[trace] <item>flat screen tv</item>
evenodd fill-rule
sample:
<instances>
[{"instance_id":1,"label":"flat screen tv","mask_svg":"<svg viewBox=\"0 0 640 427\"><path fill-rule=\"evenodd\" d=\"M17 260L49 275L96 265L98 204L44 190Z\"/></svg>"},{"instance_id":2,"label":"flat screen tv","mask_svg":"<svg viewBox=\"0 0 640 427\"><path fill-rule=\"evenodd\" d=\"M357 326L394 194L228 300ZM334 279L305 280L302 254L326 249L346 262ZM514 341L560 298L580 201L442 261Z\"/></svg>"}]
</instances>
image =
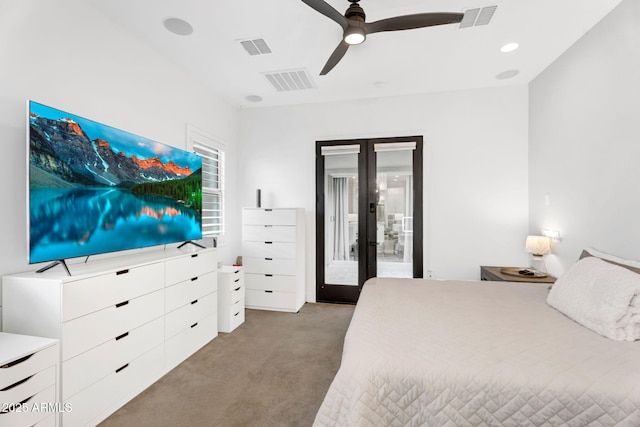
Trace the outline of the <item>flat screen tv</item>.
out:
<instances>
[{"instance_id":1,"label":"flat screen tv","mask_svg":"<svg viewBox=\"0 0 640 427\"><path fill-rule=\"evenodd\" d=\"M34 102L28 101L28 217L29 263L55 261L52 265L65 259L201 239L202 235L201 189L202 185L202 159L198 155L142 137L72 114Z\"/></svg>"}]
</instances>

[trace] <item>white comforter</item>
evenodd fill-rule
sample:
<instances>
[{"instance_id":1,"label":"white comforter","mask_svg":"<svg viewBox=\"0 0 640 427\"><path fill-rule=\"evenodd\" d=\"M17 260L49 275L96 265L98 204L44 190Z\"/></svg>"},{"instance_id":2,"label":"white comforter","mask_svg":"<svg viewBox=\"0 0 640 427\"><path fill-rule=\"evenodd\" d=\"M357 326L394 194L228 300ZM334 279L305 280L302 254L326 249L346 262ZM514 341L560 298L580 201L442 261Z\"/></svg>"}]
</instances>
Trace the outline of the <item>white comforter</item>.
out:
<instances>
[{"instance_id":1,"label":"white comforter","mask_svg":"<svg viewBox=\"0 0 640 427\"><path fill-rule=\"evenodd\" d=\"M526 283L441 281L417 279L373 279L365 284L346 337L341 366L316 417L315 425L366 426L553 426L640 426L640 342L617 342L603 337L569 319L546 304L547 284Z\"/></svg>"}]
</instances>

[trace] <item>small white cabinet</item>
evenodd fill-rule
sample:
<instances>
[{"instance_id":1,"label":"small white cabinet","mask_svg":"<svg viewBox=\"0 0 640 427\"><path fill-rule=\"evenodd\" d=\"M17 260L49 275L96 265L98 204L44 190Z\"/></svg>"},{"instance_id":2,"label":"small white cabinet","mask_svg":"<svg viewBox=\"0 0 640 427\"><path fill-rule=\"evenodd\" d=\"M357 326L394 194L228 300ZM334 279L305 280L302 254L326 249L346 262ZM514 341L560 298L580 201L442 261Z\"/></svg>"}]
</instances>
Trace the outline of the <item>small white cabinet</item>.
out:
<instances>
[{"instance_id":1,"label":"small white cabinet","mask_svg":"<svg viewBox=\"0 0 640 427\"><path fill-rule=\"evenodd\" d=\"M217 336L217 254L215 249L194 250L190 248L174 249L151 251L130 256L108 258L84 264L69 265L74 276L66 276L63 270L52 269L40 274L31 272L3 277L4 331L60 339L60 402L74 409L61 413L63 427L96 425L167 372Z\"/></svg>"},{"instance_id":2,"label":"small white cabinet","mask_svg":"<svg viewBox=\"0 0 640 427\"><path fill-rule=\"evenodd\" d=\"M230 333L245 321L245 288L244 269L240 266L223 266L218 271L218 328L220 332Z\"/></svg>"},{"instance_id":3,"label":"small white cabinet","mask_svg":"<svg viewBox=\"0 0 640 427\"><path fill-rule=\"evenodd\" d=\"M58 404L57 393L57 381L59 362L58 340L7 333L0 333L0 426L13 427L27 427L35 425L47 425L54 426L58 425L59 414L65 409Z\"/></svg>"},{"instance_id":4,"label":"small white cabinet","mask_svg":"<svg viewBox=\"0 0 640 427\"><path fill-rule=\"evenodd\" d=\"M295 312L299 311L305 301L305 224L304 209L300 208L243 208L243 265L245 269L246 303L247 308Z\"/></svg>"}]
</instances>

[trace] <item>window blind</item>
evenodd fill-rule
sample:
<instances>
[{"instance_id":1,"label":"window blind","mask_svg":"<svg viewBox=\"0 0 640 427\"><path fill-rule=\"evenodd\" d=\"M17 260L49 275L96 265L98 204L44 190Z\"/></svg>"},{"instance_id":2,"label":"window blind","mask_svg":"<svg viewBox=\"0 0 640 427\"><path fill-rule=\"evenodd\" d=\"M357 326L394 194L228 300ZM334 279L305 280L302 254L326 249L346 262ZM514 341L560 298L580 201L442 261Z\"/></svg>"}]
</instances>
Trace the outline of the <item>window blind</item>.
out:
<instances>
[{"instance_id":1,"label":"window blind","mask_svg":"<svg viewBox=\"0 0 640 427\"><path fill-rule=\"evenodd\" d=\"M193 141L193 150L202 157L202 223L203 237L212 236L217 236L224 233L224 152L221 150L201 142Z\"/></svg>"}]
</instances>

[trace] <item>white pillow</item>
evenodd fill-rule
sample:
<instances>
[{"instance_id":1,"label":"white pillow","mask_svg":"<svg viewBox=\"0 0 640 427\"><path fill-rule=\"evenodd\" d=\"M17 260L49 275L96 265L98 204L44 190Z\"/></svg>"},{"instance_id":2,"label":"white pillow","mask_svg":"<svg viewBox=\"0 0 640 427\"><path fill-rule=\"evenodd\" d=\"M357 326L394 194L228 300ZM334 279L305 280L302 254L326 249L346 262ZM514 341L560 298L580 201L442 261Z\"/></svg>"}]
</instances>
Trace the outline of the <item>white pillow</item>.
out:
<instances>
[{"instance_id":1,"label":"white pillow","mask_svg":"<svg viewBox=\"0 0 640 427\"><path fill-rule=\"evenodd\" d=\"M612 264L595 257L587 257L578 261L563 275L555 283L547 296L547 303L578 323L606 337L616 340L633 341L640 338L640 274L635 273L623 267Z\"/></svg>"}]
</instances>

